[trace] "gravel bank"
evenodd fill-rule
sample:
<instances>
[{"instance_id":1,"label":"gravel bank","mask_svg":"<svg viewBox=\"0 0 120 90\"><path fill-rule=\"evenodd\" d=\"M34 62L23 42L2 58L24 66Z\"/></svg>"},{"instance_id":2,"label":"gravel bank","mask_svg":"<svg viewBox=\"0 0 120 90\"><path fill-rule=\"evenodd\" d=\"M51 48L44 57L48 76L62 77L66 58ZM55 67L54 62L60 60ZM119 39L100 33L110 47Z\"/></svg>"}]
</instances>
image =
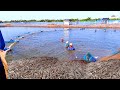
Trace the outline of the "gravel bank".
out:
<instances>
[{"instance_id":1,"label":"gravel bank","mask_svg":"<svg viewBox=\"0 0 120 90\"><path fill-rule=\"evenodd\" d=\"M9 78L12 79L120 79L120 60L114 60L104 61L100 61L93 63L88 63L88 64L82 61L78 60L68 61L70 60L62 61L58 60L57 58L49 57L31 57L33 58L19 60L15 61L12 61L8 63L9 67Z\"/></svg>"}]
</instances>

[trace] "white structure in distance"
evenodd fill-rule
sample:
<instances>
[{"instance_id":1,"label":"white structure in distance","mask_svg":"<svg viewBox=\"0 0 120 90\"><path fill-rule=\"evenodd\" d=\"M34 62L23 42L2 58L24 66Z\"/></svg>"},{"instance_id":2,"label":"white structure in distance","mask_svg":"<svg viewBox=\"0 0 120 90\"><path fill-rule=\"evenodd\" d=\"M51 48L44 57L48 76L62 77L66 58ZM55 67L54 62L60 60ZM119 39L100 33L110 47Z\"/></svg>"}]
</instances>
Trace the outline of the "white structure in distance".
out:
<instances>
[{"instance_id":1,"label":"white structure in distance","mask_svg":"<svg viewBox=\"0 0 120 90\"><path fill-rule=\"evenodd\" d=\"M64 25L71 25L72 24L70 19L64 19Z\"/></svg>"}]
</instances>

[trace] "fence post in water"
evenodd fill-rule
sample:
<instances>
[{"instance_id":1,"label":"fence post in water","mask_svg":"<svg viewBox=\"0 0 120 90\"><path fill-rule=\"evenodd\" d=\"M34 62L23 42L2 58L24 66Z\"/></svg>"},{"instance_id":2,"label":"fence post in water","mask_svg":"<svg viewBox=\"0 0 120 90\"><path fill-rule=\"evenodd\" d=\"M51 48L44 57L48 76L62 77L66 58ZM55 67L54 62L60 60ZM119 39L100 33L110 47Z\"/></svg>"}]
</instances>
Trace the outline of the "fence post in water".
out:
<instances>
[{"instance_id":1,"label":"fence post in water","mask_svg":"<svg viewBox=\"0 0 120 90\"><path fill-rule=\"evenodd\" d=\"M65 39L61 38L61 42L64 42L64 40Z\"/></svg>"}]
</instances>

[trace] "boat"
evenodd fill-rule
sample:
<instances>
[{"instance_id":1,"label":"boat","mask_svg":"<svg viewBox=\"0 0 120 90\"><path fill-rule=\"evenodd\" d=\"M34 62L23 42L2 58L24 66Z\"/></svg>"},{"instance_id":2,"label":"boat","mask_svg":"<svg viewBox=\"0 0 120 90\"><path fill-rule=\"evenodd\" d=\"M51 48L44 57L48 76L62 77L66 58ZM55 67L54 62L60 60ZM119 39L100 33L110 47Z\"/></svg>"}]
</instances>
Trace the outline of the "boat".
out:
<instances>
[{"instance_id":1,"label":"boat","mask_svg":"<svg viewBox=\"0 0 120 90\"><path fill-rule=\"evenodd\" d=\"M83 59L88 62L96 62L95 56L94 58L91 53L88 52L86 55L84 55Z\"/></svg>"}]
</instances>

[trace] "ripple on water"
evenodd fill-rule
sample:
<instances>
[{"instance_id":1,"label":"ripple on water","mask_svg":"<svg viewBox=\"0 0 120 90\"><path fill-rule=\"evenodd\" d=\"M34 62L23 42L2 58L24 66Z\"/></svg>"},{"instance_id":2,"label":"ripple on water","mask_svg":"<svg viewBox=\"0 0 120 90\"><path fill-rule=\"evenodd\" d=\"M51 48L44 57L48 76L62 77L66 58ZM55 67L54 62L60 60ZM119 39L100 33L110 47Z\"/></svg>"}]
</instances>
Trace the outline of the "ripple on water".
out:
<instances>
[{"instance_id":1,"label":"ripple on water","mask_svg":"<svg viewBox=\"0 0 120 90\"><path fill-rule=\"evenodd\" d=\"M13 49L12 56L13 54L13 60L17 60L18 59L31 57L38 56L43 56L56 57L61 60L65 60L67 59L72 60L77 58L78 59L82 59L83 56L88 52L92 53L94 56L98 56L98 58L100 58L104 56L111 55L112 51L112 49L119 48L120 46L120 39L118 42L114 42L117 41L120 34L120 33L115 33L115 32L111 34L112 31L109 31L105 32L102 30L98 30L95 34L94 30L90 29L80 30L75 29L73 30L68 30L68 32L60 31L44 32L32 35L29 36L23 39L17 44L16 45ZM66 39L73 43L73 44L76 49L75 51L71 52L72 51L67 51L65 47L65 43L60 42L61 37ZM112 39L111 36L112 35L117 35L114 37L112 36ZM65 35L66 34L68 35Z\"/></svg>"}]
</instances>

